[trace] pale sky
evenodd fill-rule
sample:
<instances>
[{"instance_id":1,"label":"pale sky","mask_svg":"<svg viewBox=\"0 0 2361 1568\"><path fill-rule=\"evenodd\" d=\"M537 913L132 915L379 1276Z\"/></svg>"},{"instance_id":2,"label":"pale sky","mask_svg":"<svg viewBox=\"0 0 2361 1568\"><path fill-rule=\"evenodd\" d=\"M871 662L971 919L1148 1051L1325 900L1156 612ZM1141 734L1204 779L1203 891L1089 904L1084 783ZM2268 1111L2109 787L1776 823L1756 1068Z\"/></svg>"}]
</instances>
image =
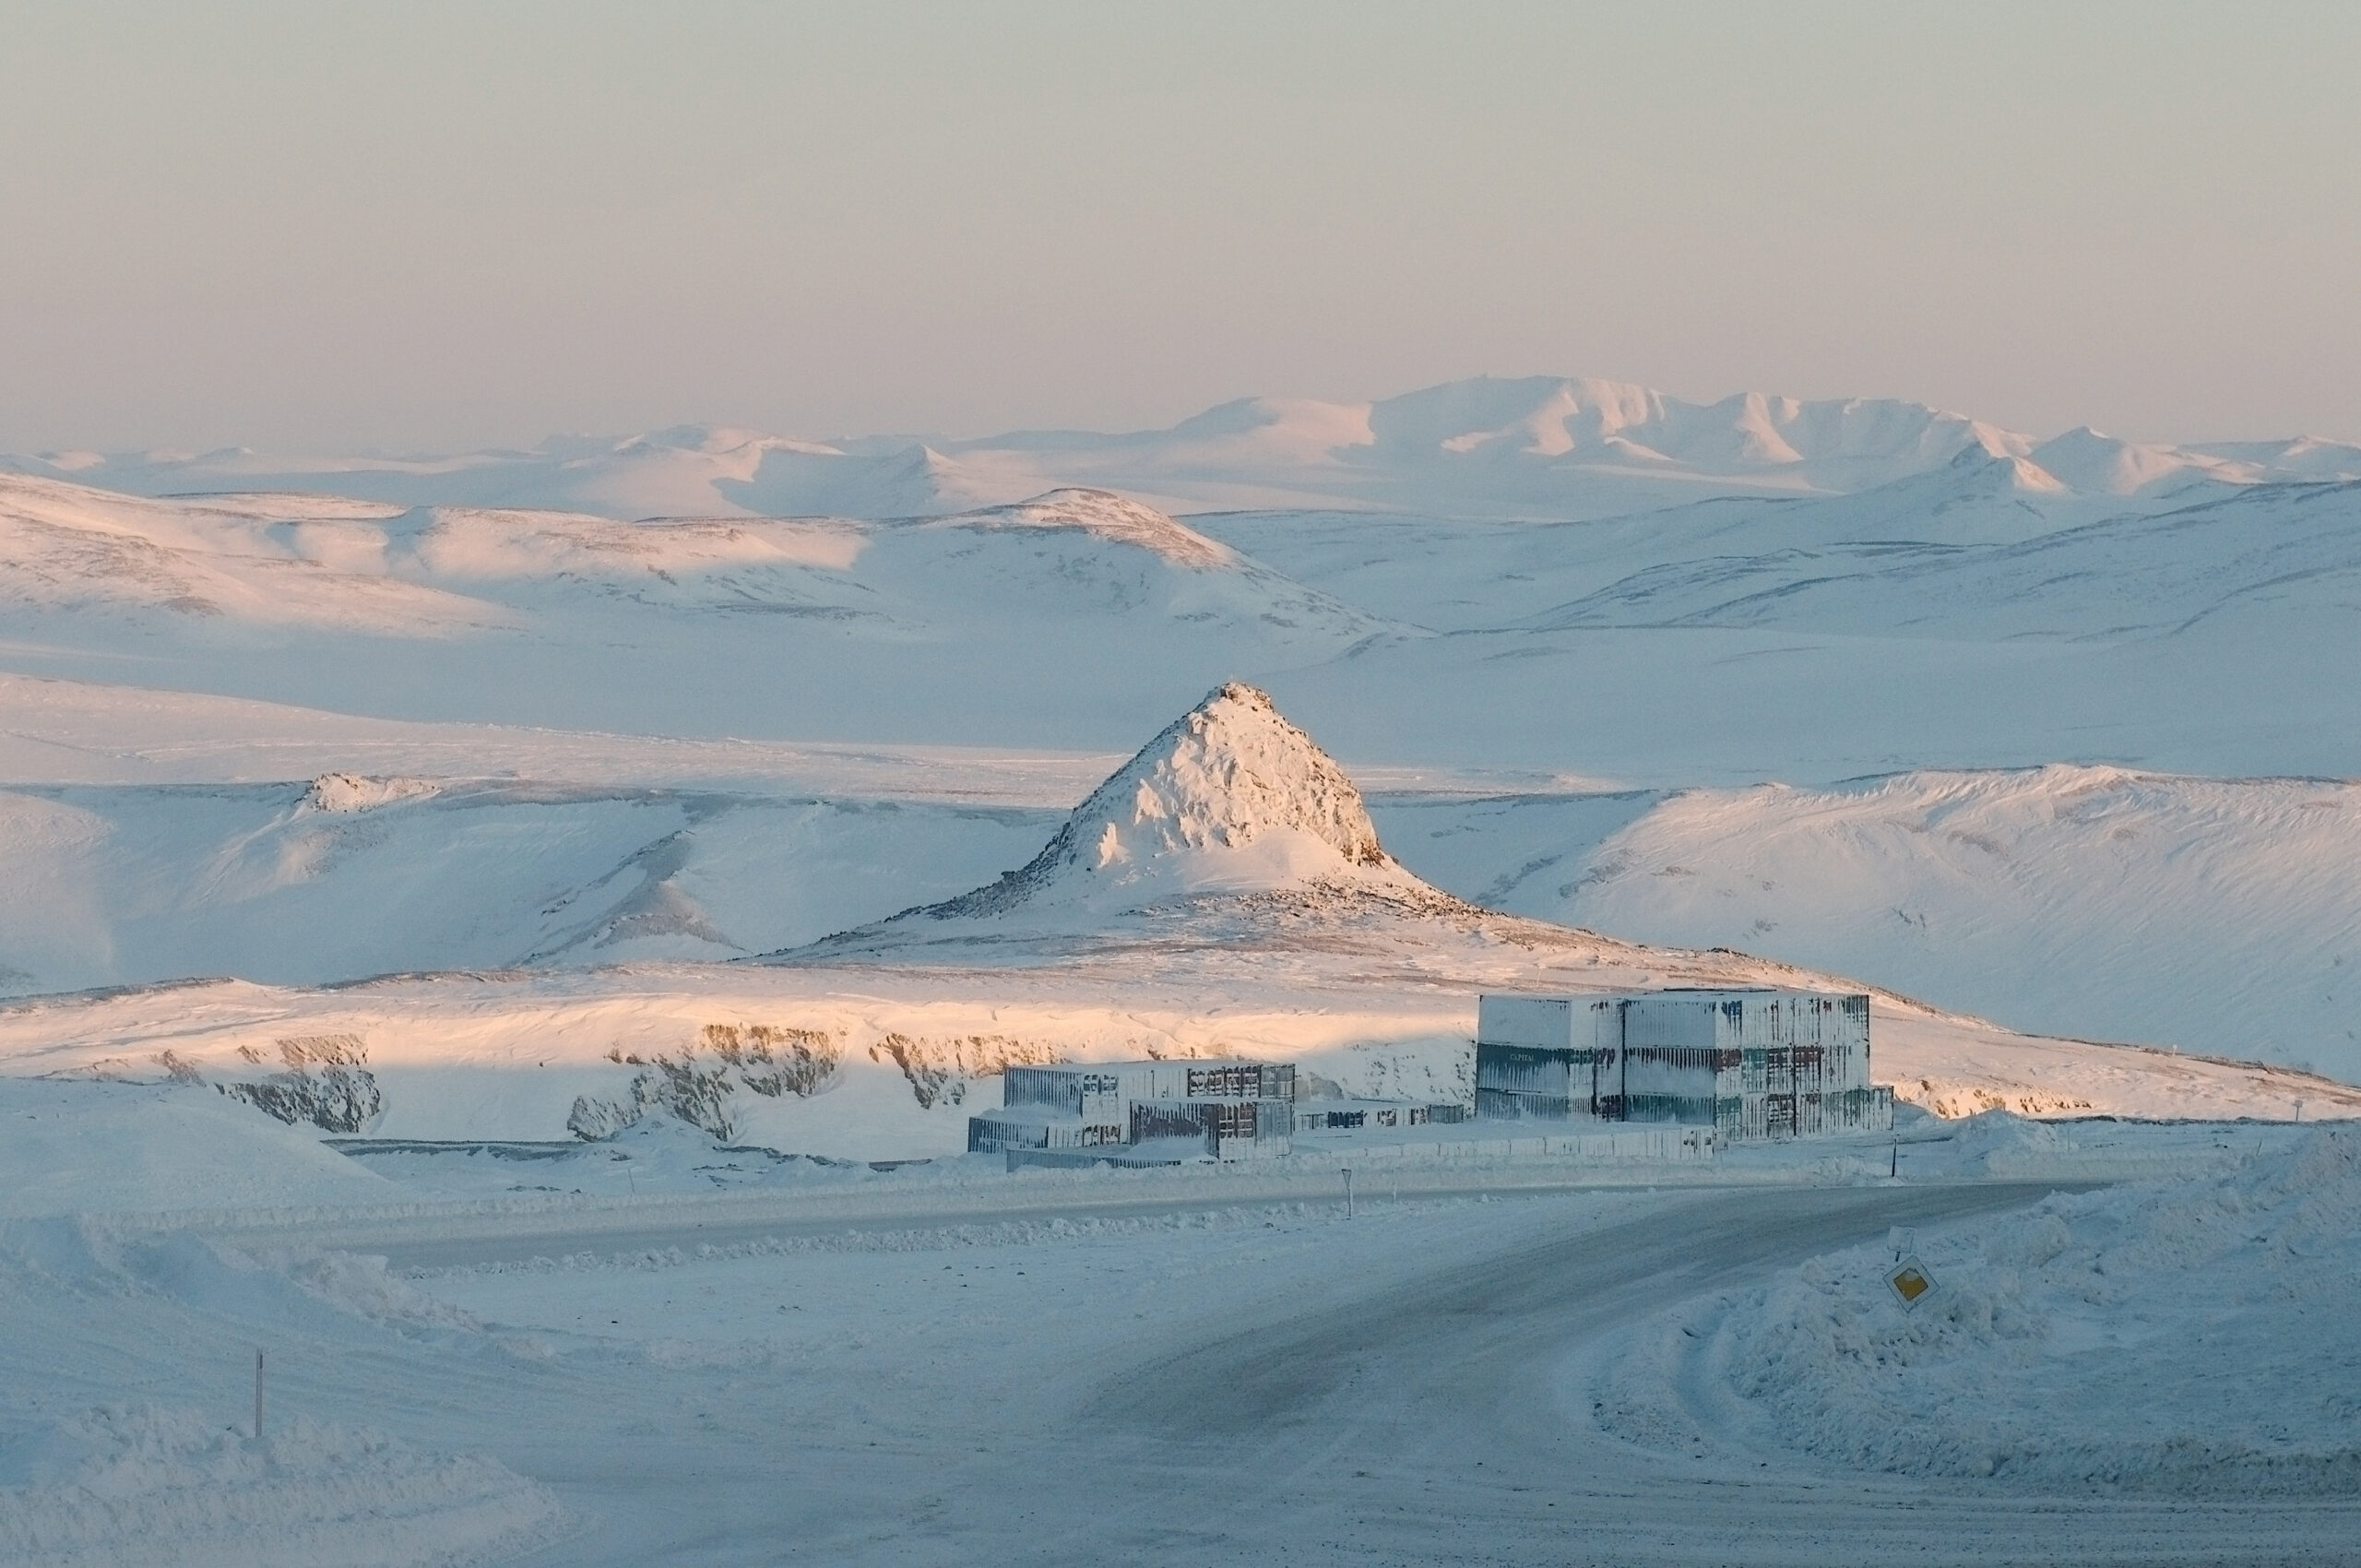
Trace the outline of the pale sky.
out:
<instances>
[{"instance_id":1,"label":"pale sky","mask_svg":"<svg viewBox=\"0 0 2361 1568\"><path fill-rule=\"evenodd\" d=\"M713 420L792 434L1161 425L1238 395L1374 398L1476 373L1602 374L1703 399L1739 390L1915 398L2043 434L2083 422L2139 438L2361 436L2361 13L2353 4L1611 4L970 3L130 4L0 2L0 450L243 444L276 450L449 448Z\"/></svg>"}]
</instances>

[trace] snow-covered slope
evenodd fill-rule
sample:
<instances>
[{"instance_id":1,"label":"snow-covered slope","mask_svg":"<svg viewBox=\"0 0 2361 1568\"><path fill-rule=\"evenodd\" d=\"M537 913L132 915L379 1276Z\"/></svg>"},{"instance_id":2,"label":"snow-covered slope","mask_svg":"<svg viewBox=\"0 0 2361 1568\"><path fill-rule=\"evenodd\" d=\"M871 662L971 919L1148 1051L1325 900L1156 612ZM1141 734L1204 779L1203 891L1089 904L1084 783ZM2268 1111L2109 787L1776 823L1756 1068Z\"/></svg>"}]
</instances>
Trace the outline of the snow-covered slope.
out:
<instances>
[{"instance_id":1,"label":"snow-covered slope","mask_svg":"<svg viewBox=\"0 0 2361 1568\"><path fill-rule=\"evenodd\" d=\"M1653 566L1538 618L1541 625L1787 626L1845 634L1992 641L2027 637L2121 640L2172 633L2210 618L2278 614L2289 607L2350 607L2361 571L2361 482L2253 486L2160 513L2122 516L2009 542L1982 544L1871 537L1673 562Z\"/></svg>"},{"instance_id":2,"label":"snow-covered slope","mask_svg":"<svg viewBox=\"0 0 2361 1568\"><path fill-rule=\"evenodd\" d=\"M1193 622L1350 638L1376 628L1373 619L1303 588L1155 509L1101 491L1058 490L1019 504L903 522L756 519L623 522L564 512L428 506L402 510L304 493L226 495L197 502L147 500L57 481L0 475L0 600L25 612L68 612L67 629L101 611L162 626L205 619L239 633L297 627L413 636L524 626L530 612L599 612L615 603L679 612L744 612L879 623L906 637L1017 611L1069 616L1149 609Z\"/></svg>"},{"instance_id":3,"label":"snow-covered slope","mask_svg":"<svg viewBox=\"0 0 2361 1568\"><path fill-rule=\"evenodd\" d=\"M2361 1078L2355 1004L2361 992L2361 789L2339 779L2193 779L2096 767L2055 766L2025 772L1916 773L1812 790L1775 786L1653 796L1421 803L1389 808L1409 861L1454 889L1522 913L1608 930L1639 941L1733 946L1876 979L1908 993L2049 1032L2151 1042L2313 1067L2346 1080Z\"/></svg>"},{"instance_id":4,"label":"snow-covered slope","mask_svg":"<svg viewBox=\"0 0 2361 1568\"><path fill-rule=\"evenodd\" d=\"M292 512L259 510L237 496L196 503L156 502L32 478L0 476L0 606L114 633L125 618L180 624L198 637L250 628L437 637L500 625L508 618L498 607L388 574L382 566L354 557L385 548L386 511L332 497L303 498Z\"/></svg>"},{"instance_id":5,"label":"snow-covered slope","mask_svg":"<svg viewBox=\"0 0 2361 1568\"><path fill-rule=\"evenodd\" d=\"M1935 469L1848 495L1727 496L1618 519L1539 524L1349 512L1207 515L1189 523L1107 492L1050 492L1026 502L918 519L627 523L575 515L252 496L159 504L32 479L0 480L29 544L0 565L0 655L14 669L85 680L172 684L341 711L655 733L1108 750L1222 678L1257 681L1358 759L1691 783L1838 778L1912 766L2025 766L2071 757L2225 775L2361 773L2361 688L2335 677L2361 634L2346 586L2361 559L2361 482L2216 483L2100 499L2035 485L2023 458L1971 445Z\"/></svg>"},{"instance_id":6,"label":"snow-covered slope","mask_svg":"<svg viewBox=\"0 0 2361 1568\"><path fill-rule=\"evenodd\" d=\"M831 801L673 789L604 789L475 779L410 779L330 774L307 786L55 788L0 791L0 852L8 897L0 901L0 994L55 992L207 974L279 983L326 983L402 970L606 963L653 957L723 959L805 942L967 885L1039 841L1049 813L877 801Z\"/></svg>"}]
</instances>

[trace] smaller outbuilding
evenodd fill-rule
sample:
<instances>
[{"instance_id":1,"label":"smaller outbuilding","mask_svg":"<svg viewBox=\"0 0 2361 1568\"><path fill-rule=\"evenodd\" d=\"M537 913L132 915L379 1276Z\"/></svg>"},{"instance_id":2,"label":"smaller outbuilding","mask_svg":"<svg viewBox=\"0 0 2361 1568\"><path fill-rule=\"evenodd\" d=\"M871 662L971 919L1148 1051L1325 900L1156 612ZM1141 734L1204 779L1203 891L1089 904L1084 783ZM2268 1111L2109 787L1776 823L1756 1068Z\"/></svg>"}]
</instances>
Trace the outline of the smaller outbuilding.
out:
<instances>
[{"instance_id":1,"label":"smaller outbuilding","mask_svg":"<svg viewBox=\"0 0 2361 1568\"><path fill-rule=\"evenodd\" d=\"M970 1117L968 1151L1006 1154L1010 1164L1083 1165L1103 1162L1123 1165L1173 1164L1194 1159L1233 1160L1287 1154L1296 1123L1296 1070L1292 1065L1236 1059L1196 1059L1011 1066L1003 1075L1003 1107Z\"/></svg>"}]
</instances>

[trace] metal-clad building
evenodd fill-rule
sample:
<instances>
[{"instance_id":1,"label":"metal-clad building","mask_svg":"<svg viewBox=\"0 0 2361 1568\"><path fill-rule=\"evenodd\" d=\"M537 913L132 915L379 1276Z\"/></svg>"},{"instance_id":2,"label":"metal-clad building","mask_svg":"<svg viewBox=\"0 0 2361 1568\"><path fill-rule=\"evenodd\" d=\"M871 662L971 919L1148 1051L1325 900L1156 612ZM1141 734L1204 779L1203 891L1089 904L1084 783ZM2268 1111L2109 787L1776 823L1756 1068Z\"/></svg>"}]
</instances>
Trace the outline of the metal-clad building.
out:
<instances>
[{"instance_id":1,"label":"metal-clad building","mask_svg":"<svg viewBox=\"0 0 2361 1568\"><path fill-rule=\"evenodd\" d=\"M1165 1162L1190 1158L1230 1159L1287 1153L1295 1120L1296 1071L1293 1065L1223 1059L1011 1066L1003 1074L1003 1107L970 1117L969 1152L1005 1152L1014 1164L1021 1156L1044 1155L1060 1163L1102 1158L1132 1162Z\"/></svg>"},{"instance_id":2,"label":"metal-clad building","mask_svg":"<svg viewBox=\"0 0 2361 1568\"><path fill-rule=\"evenodd\" d=\"M1483 996L1479 1001L1476 1099L1479 1117L1711 1125L1722 1138L1761 1139L1891 1127L1892 1090L1870 1084L1869 1002L1866 995L1750 989L1665 991L1617 996L1572 997Z\"/></svg>"}]
</instances>

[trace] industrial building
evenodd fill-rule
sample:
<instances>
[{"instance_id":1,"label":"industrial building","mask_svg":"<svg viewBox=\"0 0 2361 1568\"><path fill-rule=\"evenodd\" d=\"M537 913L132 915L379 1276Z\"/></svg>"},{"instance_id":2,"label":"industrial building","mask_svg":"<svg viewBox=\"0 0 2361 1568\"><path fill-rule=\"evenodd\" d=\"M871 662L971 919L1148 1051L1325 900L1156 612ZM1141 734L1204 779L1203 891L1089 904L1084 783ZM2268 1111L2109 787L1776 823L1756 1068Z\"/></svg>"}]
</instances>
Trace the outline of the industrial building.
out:
<instances>
[{"instance_id":1,"label":"industrial building","mask_svg":"<svg viewBox=\"0 0 2361 1568\"><path fill-rule=\"evenodd\" d=\"M1232 1160L1287 1154L1296 1123L1296 1070L1292 1065L1224 1058L1010 1066L1003 1075L1003 1107L970 1117L968 1151L1005 1153L1013 1170L1019 1164L1083 1165L1103 1161L1123 1165L1171 1164L1192 1159Z\"/></svg>"},{"instance_id":2,"label":"industrial building","mask_svg":"<svg viewBox=\"0 0 2361 1568\"><path fill-rule=\"evenodd\" d=\"M1863 995L1757 989L1670 990L1623 995L1561 997L1486 995L1479 999L1476 1095L1479 1119L1660 1123L1712 1127L1719 1140L1780 1138L1892 1127L1892 1089L1870 1083L1869 997Z\"/></svg>"}]
</instances>

